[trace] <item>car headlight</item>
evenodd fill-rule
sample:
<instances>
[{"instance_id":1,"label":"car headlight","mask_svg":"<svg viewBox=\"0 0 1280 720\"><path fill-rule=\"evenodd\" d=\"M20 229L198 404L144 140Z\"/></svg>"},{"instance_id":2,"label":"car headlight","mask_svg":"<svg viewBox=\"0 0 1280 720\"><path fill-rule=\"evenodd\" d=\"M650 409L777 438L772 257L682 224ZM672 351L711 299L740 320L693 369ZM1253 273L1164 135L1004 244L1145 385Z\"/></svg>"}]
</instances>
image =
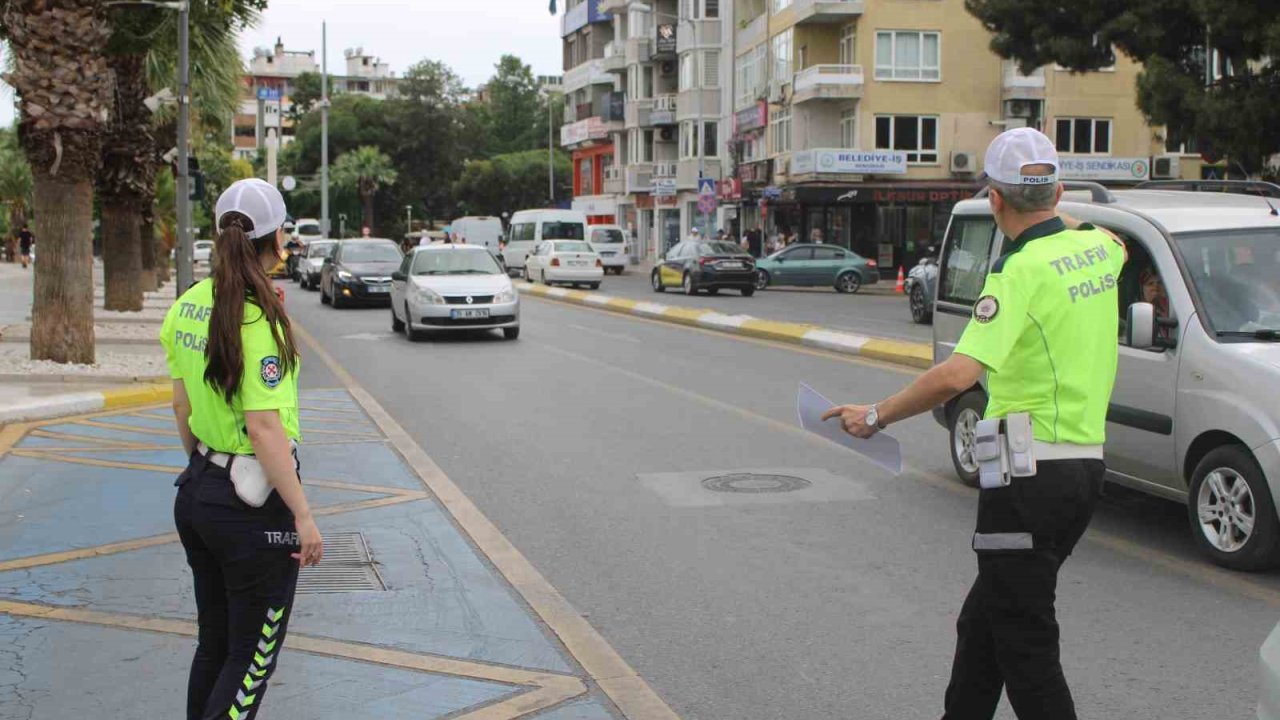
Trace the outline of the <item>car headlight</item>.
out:
<instances>
[{"instance_id":1,"label":"car headlight","mask_svg":"<svg viewBox=\"0 0 1280 720\"><path fill-rule=\"evenodd\" d=\"M414 295L414 299L418 304L433 305L442 305L446 304L442 296L429 288L418 288Z\"/></svg>"},{"instance_id":2,"label":"car headlight","mask_svg":"<svg viewBox=\"0 0 1280 720\"><path fill-rule=\"evenodd\" d=\"M336 274L338 279L341 281L349 281L353 279L353 275L345 270L339 270Z\"/></svg>"},{"instance_id":3,"label":"car headlight","mask_svg":"<svg viewBox=\"0 0 1280 720\"><path fill-rule=\"evenodd\" d=\"M509 288L498 293L494 297L493 302L497 304L502 304L514 302L516 299L516 294L513 288Z\"/></svg>"}]
</instances>

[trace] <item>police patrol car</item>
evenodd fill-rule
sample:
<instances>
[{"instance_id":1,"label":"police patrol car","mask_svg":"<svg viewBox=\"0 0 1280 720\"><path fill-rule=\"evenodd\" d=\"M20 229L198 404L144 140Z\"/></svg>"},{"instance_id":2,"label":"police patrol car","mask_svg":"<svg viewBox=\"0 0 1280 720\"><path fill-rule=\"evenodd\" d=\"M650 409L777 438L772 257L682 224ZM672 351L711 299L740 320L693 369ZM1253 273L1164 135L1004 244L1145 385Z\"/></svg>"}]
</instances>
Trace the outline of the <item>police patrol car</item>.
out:
<instances>
[{"instance_id":1,"label":"police patrol car","mask_svg":"<svg viewBox=\"0 0 1280 720\"><path fill-rule=\"evenodd\" d=\"M1090 278L1073 291L1083 298L1115 283L1119 290L1120 342L1118 374L1108 413L1106 456L1110 481L1188 505L1191 529L1197 543L1215 563L1235 569L1260 570L1280 563L1280 375L1280 198L1280 187L1259 183L1195 183L1214 192L1185 192L1157 183L1114 192L1094 183L1068 182L1060 210L1078 219L1109 230L1124 238L1130 257L1119 277ZM951 354L969 321L992 311L979 302L987 272L1007 243L993 220L987 199L982 196L956 205L940 259L934 311L934 360L939 363ZM978 468L973 451L974 430L988 402L984 386L975 386L935 412L935 418L949 429L953 466L964 481L977 485ZM1086 269L1096 260L1083 256L1061 259L1064 268Z\"/></svg>"}]
</instances>

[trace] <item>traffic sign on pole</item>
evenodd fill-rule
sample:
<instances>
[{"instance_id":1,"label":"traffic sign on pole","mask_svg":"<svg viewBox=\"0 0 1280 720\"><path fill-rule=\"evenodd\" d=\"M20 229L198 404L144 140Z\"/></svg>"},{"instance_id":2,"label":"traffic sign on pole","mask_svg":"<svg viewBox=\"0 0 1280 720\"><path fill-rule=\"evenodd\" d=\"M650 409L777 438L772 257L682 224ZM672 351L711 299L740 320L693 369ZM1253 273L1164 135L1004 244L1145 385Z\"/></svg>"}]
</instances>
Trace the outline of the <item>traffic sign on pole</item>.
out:
<instances>
[{"instance_id":1,"label":"traffic sign on pole","mask_svg":"<svg viewBox=\"0 0 1280 720\"><path fill-rule=\"evenodd\" d=\"M698 194L705 197L709 195L714 197L716 193L716 181L711 178L699 178L698 183Z\"/></svg>"}]
</instances>

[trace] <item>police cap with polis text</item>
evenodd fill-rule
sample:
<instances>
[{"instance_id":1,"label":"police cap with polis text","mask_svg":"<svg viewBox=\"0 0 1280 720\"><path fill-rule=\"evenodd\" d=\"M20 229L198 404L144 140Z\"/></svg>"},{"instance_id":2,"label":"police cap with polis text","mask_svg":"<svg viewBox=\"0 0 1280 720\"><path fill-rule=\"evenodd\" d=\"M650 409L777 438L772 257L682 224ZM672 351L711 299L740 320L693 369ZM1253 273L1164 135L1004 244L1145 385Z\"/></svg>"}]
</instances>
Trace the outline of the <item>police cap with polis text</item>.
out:
<instances>
[{"instance_id":1,"label":"police cap with polis text","mask_svg":"<svg viewBox=\"0 0 1280 720\"><path fill-rule=\"evenodd\" d=\"M990 145L985 156L984 170L987 176L996 181L1009 185L1044 185L1056 183L1060 166L1058 153L1052 141L1042 133L1032 128L1018 128L1001 133ZM1046 164L1054 169L1051 174L1026 174L1026 167Z\"/></svg>"},{"instance_id":2,"label":"police cap with polis text","mask_svg":"<svg viewBox=\"0 0 1280 720\"><path fill-rule=\"evenodd\" d=\"M256 238L265 236L276 231L282 227L288 216L284 200L279 190L272 185L258 178L251 178L237 181L227 188L218 199L215 212L217 226L221 227L223 216L230 212L238 212L248 217L253 225L252 236Z\"/></svg>"}]
</instances>

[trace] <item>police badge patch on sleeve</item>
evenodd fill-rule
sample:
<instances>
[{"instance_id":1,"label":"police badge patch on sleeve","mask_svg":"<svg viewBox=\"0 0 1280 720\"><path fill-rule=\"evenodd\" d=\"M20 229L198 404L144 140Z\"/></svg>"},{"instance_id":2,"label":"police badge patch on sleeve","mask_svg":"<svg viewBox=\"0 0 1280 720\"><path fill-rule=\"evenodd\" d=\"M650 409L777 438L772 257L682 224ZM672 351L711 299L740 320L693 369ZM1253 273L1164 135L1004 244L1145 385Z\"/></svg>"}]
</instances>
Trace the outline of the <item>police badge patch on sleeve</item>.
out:
<instances>
[{"instance_id":1,"label":"police badge patch on sleeve","mask_svg":"<svg viewBox=\"0 0 1280 720\"><path fill-rule=\"evenodd\" d=\"M999 311L999 302L994 296L988 295L979 299L975 305L973 317L976 321L984 324L989 322L995 318Z\"/></svg>"},{"instance_id":2,"label":"police badge patch on sleeve","mask_svg":"<svg viewBox=\"0 0 1280 720\"><path fill-rule=\"evenodd\" d=\"M262 381L267 388L272 389L276 388L280 384L282 377L282 371L280 363L280 359L276 356L269 356L262 359L260 370L260 376Z\"/></svg>"}]
</instances>

